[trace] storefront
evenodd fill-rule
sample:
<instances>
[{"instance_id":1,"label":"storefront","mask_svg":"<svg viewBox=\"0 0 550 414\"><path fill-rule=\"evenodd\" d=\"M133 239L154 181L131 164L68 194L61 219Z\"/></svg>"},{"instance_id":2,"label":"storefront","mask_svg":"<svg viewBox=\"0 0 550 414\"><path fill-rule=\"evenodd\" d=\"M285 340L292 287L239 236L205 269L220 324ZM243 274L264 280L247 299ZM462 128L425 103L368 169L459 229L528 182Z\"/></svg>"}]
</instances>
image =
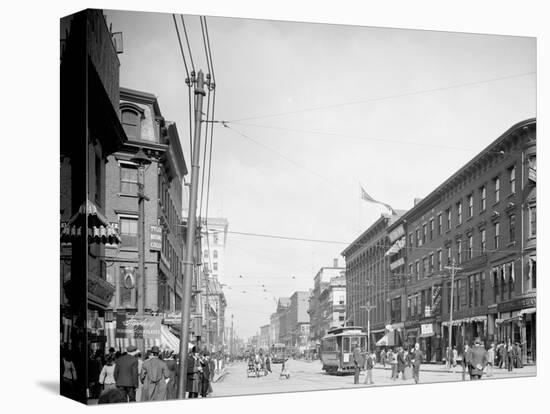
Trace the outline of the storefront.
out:
<instances>
[{"instance_id":1,"label":"storefront","mask_svg":"<svg viewBox=\"0 0 550 414\"><path fill-rule=\"evenodd\" d=\"M509 340L513 343L518 343L521 349L523 363L536 363L536 306L536 300L534 295L522 298L509 302L498 305L498 317L495 321L496 340L499 342L506 342ZM519 309L514 309L519 305L526 306ZM527 307L529 304L534 306Z\"/></svg>"},{"instance_id":2,"label":"storefront","mask_svg":"<svg viewBox=\"0 0 550 414\"><path fill-rule=\"evenodd\" d=\"M452 347L456 347L458 353L462 354L465 345L467 344L471 346L476 338L480 338L485 344L487 341L487 321L488 319L486 315L477 316L453 320L452 325ZM449 343L449 332L450 322L445 320L442 324L442 330L443 340L446 348Z\"/></svg>"},{"instance_id":3,"label":"storefront","mask_svg":"<svg viewBox=\"0 0 550 414\"><path fill-rule=\"evenodd\" d=\"M420 334L418 340L421 350L425 356L425 361L432 363L441 362L443 355L441 335L440 336L441 328L440 323L435 322L422 323L420 326Z\"/></svg>"}]
</instances>

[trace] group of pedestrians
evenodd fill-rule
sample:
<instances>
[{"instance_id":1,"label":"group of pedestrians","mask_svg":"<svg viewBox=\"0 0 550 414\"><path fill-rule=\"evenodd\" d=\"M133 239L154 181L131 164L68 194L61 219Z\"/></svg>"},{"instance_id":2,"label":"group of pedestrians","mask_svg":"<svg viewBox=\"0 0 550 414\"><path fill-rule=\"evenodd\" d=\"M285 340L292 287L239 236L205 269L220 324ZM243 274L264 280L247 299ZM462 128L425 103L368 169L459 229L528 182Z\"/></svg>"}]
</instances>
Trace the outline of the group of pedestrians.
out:
<instances>
[{"instance_id":1,"label":"group of pedestrians","mask_svg":"<svg viewBox=\"0 0 550 414\"><path fill-rule=\"evenodd\" d=\"M253 368L255 372L256 377L259 377L261 371L266 375L267 375L273 371L271 367L272 363L272 357L268 351L265 355L262 350L263 349L259 349L258 351L250 353L248 360L248 364L249 368Z\"/></svg>"},{"instance_id":2,"label":"group of pedestrians","mask_svg":"<svg viewBox=\"0 0 550 414\"><path fill-rule=\"evenodd\" d=\"M102 355L95 353L89 363L93 365L92 372L99 372L93 383L90 383L90 398L97 398L99 404L105 403L170 400L177 398L178 374L179 361L176 353L167 349L162 351L158 346L154 346L143 356L135 346L129 345L124 353L116 352L114 348L110 348L108 353L99 361ZM187 365L186 390L189 398L207 397L212 391L212 382L215 370L215 363L210 357L210 353L205 350L199 352L198 348L194 346L189 352ZM96 364L102 364L100 369ZM97 391L97 395L92 394Z\"/></svg>"},{"instance_id":3,"label":"group of pedestrians","mask_svg":"<svg viewBox=\"0 0 550 414\"><path fill-rule=\"evenodd\" d=\"M380 354L380 362L384 368L388 363L391 368L391 378L396 381L400 375L403 380L414 378L416 384L420 382L420 367L424 359L423 354L417 342L414 347L409 350L401 347L395 349L382 350ZM364 384L373 384L373 376L372 372L376 362L376 355L374 352L363 355L359 347L354 349L353 357L355 368L354 384L359 384L359 377L361 368L364 367L366 374Z\"/></svg>"}]
</instances>

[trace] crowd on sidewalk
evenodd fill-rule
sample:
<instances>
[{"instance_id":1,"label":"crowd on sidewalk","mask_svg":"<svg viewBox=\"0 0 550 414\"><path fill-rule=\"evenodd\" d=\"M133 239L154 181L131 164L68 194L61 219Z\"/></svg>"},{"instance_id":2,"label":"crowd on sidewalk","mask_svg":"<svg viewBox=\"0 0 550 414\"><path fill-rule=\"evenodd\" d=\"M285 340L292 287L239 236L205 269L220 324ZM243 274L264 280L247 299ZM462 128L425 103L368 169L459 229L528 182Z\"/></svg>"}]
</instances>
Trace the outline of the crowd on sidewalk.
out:
<instances>
[{"instance_id":1,"label":"crowd on sidewalk","mask_svg":"<svg viewBox=\"0 0 550 414\"><path fill-rule=\"evenodd\" d=\"M92 354L88 362L88 372L89 400L97 400L99 404L123 402L168 400L177 398L178 370L179 365L178 354L168 349L161 350L157 345L143 353L134 346L130 344L123 353L111 347L106 355L99 350ZM188 357L186 385L186 391L188 398L206 397L212 393L212 383L216 369L216 363L206 349L200 351L194 345L190 350ZM69 353L62 353L62 395L71 396L71 387L76 386L77 374Z\"/></svg>"}]
</instances>

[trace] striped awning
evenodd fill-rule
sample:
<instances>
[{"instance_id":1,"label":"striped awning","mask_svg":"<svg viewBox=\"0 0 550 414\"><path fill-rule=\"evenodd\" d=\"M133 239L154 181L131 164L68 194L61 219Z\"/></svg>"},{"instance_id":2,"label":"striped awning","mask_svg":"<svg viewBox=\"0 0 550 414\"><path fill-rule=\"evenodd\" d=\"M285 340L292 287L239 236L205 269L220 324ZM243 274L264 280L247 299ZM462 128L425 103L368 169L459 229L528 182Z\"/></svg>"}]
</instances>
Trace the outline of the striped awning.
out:
<instances>
[{"instance_id":1,"label":"striped awning","mask_svg":"<svg viewBox=\"0 0 550 414\"><path fill-rule=\"evenodd\" d=\"M145 344L146 350L155 345L161 348L167 349L178 352L180 340L169 330L168 326L161 324L161 334L159 339L145 339ZM112 347L122 352L130 345L138 346L138 341L134 338L116 338L116 321L114 321L105 323L105 328L107 340L106 348Z\"/></svg>"},{"instance_id":2,"label":"striped awning","mask_svg":"<svg viewBox=\"0 0 550 414\"><path fill-rule=\"evenodd\" d=\"M118 229L115 225L109 223L107 218L100 212L95 204L87 199L80 207L78 211L70 218L68 222L62 222L60 232L61 242L68 243L83 236L86 220L83 218L88 217L87 223L88 229L86 233L88 237L88 241L91 243L120 244L121 240Z\"/></svg>"}]
</instances>

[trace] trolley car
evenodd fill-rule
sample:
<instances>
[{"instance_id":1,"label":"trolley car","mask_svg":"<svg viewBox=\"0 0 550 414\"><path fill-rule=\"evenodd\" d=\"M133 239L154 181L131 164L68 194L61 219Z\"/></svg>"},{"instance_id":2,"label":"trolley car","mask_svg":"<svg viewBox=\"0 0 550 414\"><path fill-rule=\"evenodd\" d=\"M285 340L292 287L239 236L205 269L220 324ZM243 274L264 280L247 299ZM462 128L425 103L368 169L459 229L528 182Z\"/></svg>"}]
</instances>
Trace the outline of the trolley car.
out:
<instances>
[{"instance_id":1,"label":"trolley car","mask_svg":"<svg viewBox=\"0 0 550 414\"><path fill-rule=\"evenodd\" d=\"M271 362L275 364L284 363L288 358L288 353L285 344L279 343L277 343L272 345L271 350L272 360Z\"/></svg>"},{"instance_id":2,"label":"trolley car","mask_svg":"<svg viewBox=\"0 0 550 414\"><path fill-rule=\"evenodd\" d=\"M352 326L334 328L330 329L327 334L321 339L320 356L323 368L328 374L338 374L353 373L354 369L353 352L356 347L359 346L363 354L366 350L366 346L367 334L363 332L362 327Z\"/></svg>"}]
</instances>

